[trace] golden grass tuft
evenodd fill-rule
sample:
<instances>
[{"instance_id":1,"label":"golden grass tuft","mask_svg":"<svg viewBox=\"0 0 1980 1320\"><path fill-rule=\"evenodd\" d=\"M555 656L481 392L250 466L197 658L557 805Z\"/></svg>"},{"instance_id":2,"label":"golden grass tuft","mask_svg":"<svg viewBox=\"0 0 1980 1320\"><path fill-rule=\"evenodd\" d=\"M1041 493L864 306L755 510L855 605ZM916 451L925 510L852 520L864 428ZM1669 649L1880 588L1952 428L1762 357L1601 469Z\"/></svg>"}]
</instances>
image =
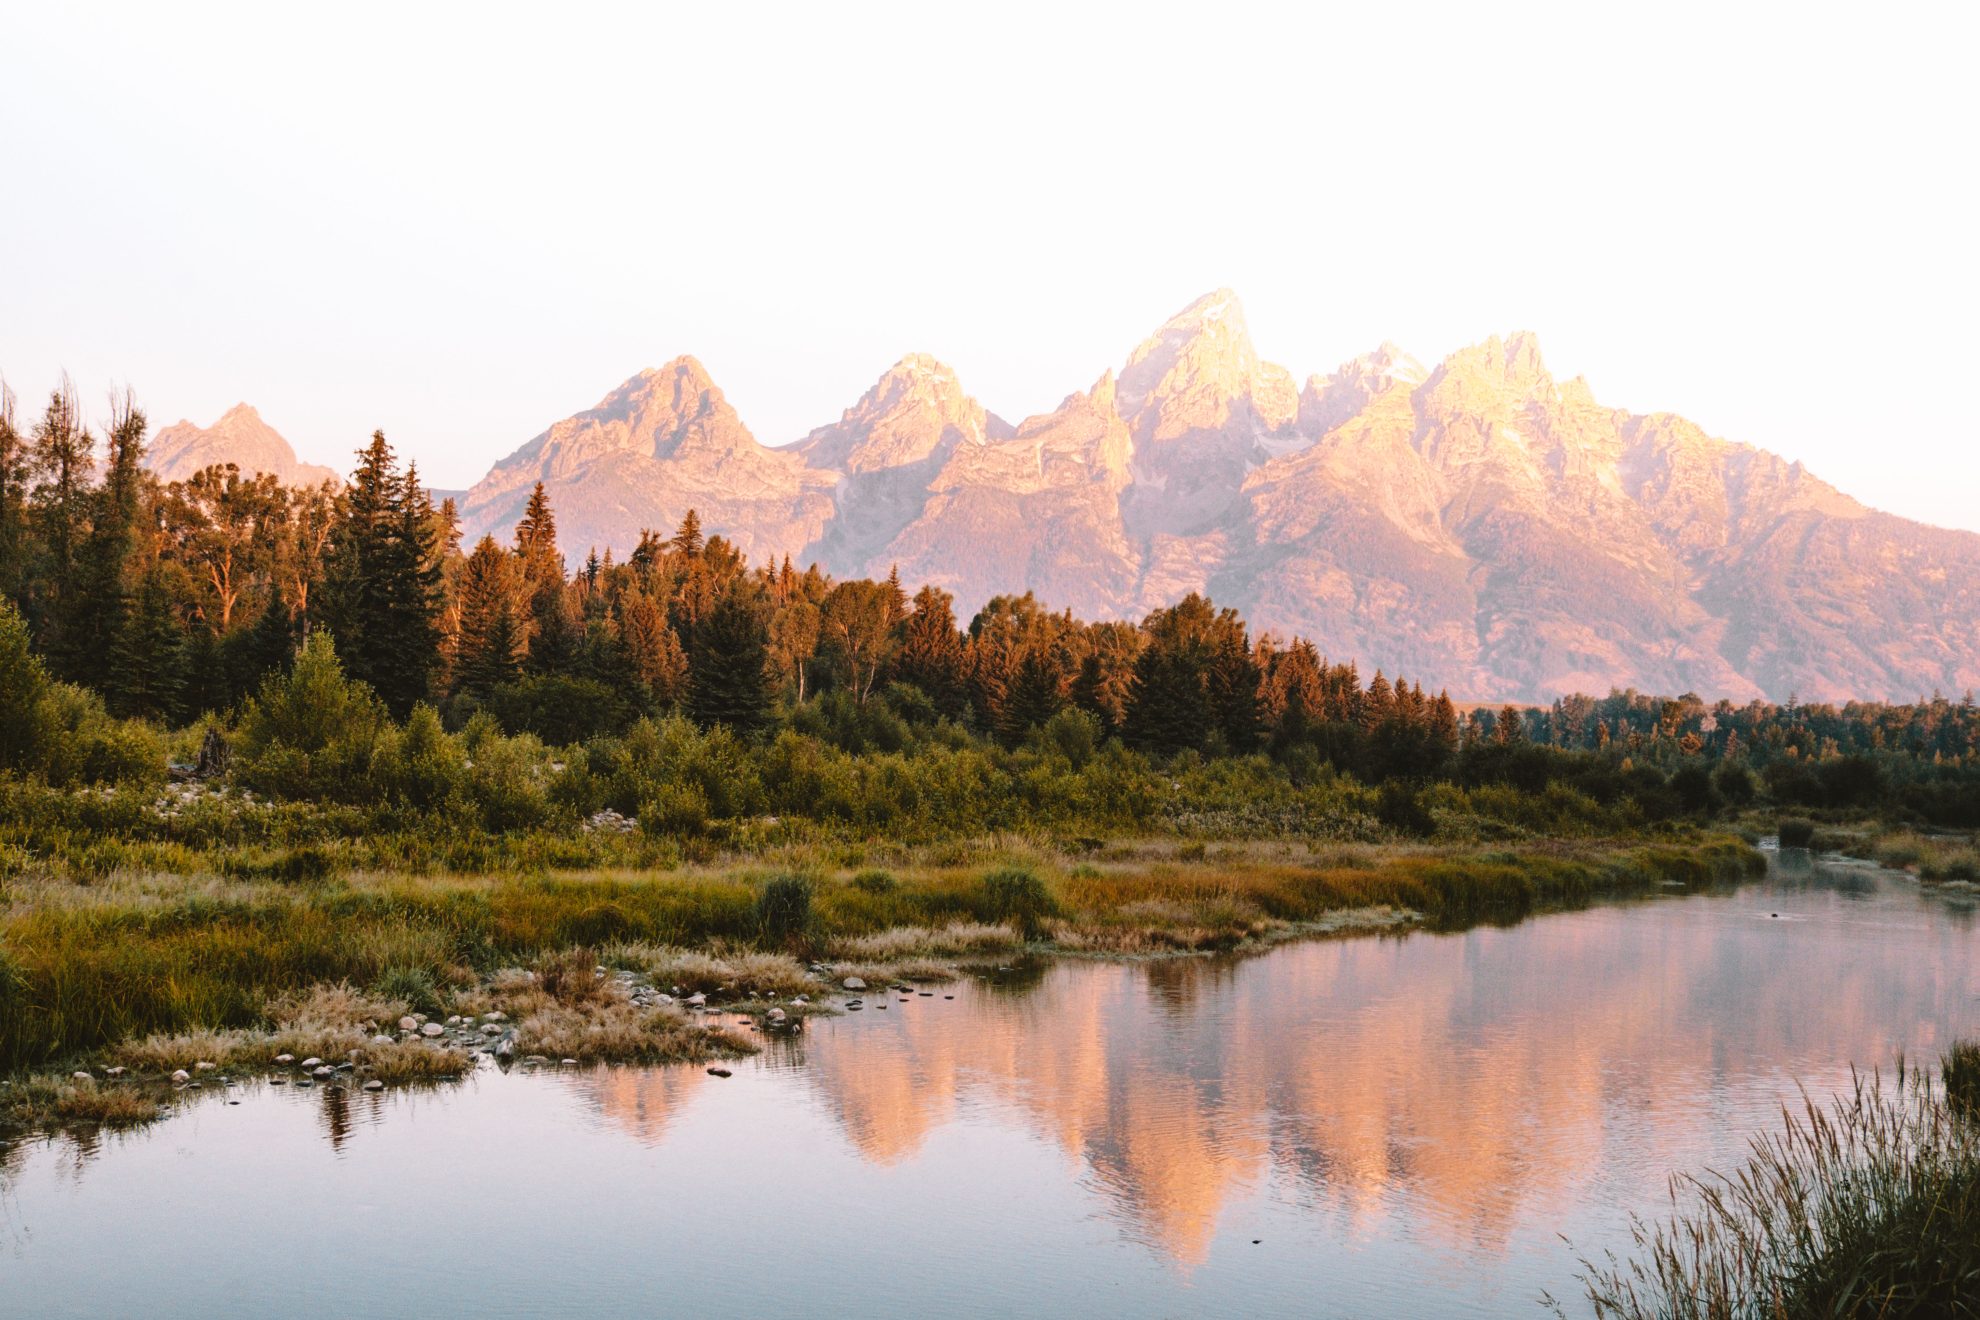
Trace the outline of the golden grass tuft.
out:
<instances>
[{"instance_id":1,"label":"golden grass tuft","mask_svg":"<svg viewBox=\"0 0 1980 1320\"><path fill-rule=\"evenodd\" d=\"M942 926L903 926L834 941L831 946L833 956L846 960L892 961L910 957L928 958L1003 953L1019 947L1016 935L1008 925L977 922L960 922Z\"/></svg>"},{"instance_id":2,"label":"golden grass tuft","mask_svg":"<svg viewBox=\"0 0 1980 1320\"><path fill-rule=\"evenodd\" d=\"M783 954L754 951L707 952L635 943L610 946L600 961L641 973L664 991L678 985L685 993L725 993L747 998L775 998L815 992L820 985L798 960Z\"/></svg>"},{"instance_id":3,"label":"golden grass tuft","mask_svg":"<svg viewBox=\"0 0 1980 1320\"><path fill-rule=\"evenodd\" d=\"M660 1062L697 1061L754 1053L759 1047L745 1035L723 1026L712 1030L679 1011L665 1007L642 1009L622 999L578 1007L549 1000L523 1019L517 1028L516 1047L518 1054L574 1059L584 1062Z\"/></svg>"}]
</instances>

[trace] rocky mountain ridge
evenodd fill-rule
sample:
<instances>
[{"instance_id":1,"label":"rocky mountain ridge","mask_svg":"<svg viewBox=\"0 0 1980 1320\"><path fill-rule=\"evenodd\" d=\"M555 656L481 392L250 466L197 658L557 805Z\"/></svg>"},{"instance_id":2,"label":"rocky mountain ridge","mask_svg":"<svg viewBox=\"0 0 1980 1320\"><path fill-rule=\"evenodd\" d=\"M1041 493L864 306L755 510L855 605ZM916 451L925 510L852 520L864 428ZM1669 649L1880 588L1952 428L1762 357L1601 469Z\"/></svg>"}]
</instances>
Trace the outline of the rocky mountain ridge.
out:
<instances>
[{"instance_id":1,"label":"rocky mountain ridge","mask_svg":"<svg viewBox=\"0 0 1980 1320\"><path fill-rule=\"evenodd\" d=\"M694 358L643 372L499 461L460 503L466 533L508 535L536 481L546 483L567 555L632 549L642 529L670 530L688 508L759 561L788 554L839 575L900 576L951 590L964 619L993 595L1027 591L1088 618L1136 618L1195 589L1242 610L1256 630L1308 636L1325 651L1476 700L1533 700L1618 686L1712 697L1903 698L1980 686L1980 535L1931 528L1868 509L1779 456L1711 437L1680 416L1606 408L1582 379L1556 380L1531 333L1489 338L1426 368L1391 344L1304 381L1255 353L1237 297L1219 289L1171 317L1114 369L1048 412L1011 424L983 407L941 361L914 353L894 364L838 420L781 449L759 443Z\"/></svg>"}]
</instances>

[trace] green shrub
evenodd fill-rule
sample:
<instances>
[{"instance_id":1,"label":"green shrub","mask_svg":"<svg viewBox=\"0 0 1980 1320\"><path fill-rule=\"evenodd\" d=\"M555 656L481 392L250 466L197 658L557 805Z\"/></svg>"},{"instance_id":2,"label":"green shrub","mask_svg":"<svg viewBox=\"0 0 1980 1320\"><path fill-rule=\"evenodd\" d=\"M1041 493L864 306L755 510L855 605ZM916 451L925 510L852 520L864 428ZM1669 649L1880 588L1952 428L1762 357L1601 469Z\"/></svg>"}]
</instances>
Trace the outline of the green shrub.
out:
<instances>
[{"instance_id":1,"label":"green shrub","mask_svg":"<svg viewBox=\"0 0 1980 1320\"><path fill-rule=\"evenodd\" d=\"M1058 906L1046 883L1030 869L1022 867L1005 867L988 873L981 882L982 904L988 919L1009 922L1026 941L1042 938L1045 918L1058 914Z\"/></svg>"},{"instance_id":2,"label":"green shrub","mask_svg":"<svg viewBox=\"0 0 1980 1320\"><path fill-rule=\"evenodd\" d=\"M1724 800L1735 807L1744 807L1752 802L1756 794L1757 786L1754 776L1747 766L1737 761L1728 761L1720 764L1713 774L1713 785Z\"/></svg>"},{"instance_id":3,"label":"green shrub","mask_svg":"<svg viewBox=\"0 0 1980 1320\"><path fill-rule=\"evenodd\" d=\"M899 886L899 882L892 873L879 869L867 869L859 872L851 880L852 885L863 892L876 895L894 892Z\"/></svg>"},{"instance_id":4,"label":"green shrub","mask_svg":"<svg viewBox=\"0 0 1980 1320\"><path fill-rule=\"evenodd\" d=\"M1040 729L1040 742L1064 758L1074 770L1082 770L1092 759L1100 743L1102 731L1098 718L1090 712L1069 705L1052 715Z\"/></svg>"},{"instance_id":5,"label":"green shrub","mask_svg":"<svg viewBox=\"0 0 1980 1320\"><path fill-rule=\"evenodd\" d=\"M440 985L429 968L416 966L396 965L385 970L372 988L382 998L405 1003L410 1011L434 1015L440 1014L444 1006Z\"/></svg>"},{"instance_id":6,"label":"green shrub","mask_svg":"<svg viewBox=\"0 0 1980 1320\"><path fill-rule=\"evenodd\" d=\"M1814 840L1816 827L1813 822L1802 818L1785 818L1780 821L1778 828L1779 845L1783 848L1809 848Z\"/></svg>"},{"instance_id":7,"label":"green shrub","mask_svg":"<svg viewBox=\"0 0 1980 1320\"><path fill-rule=\"evenodd\" d=\"M643 830L656 835L679 838L694 838L706 832L709 816L709 803L698 783L679 780L655 785L650 796L637 807L637 817Z\"/></svg>"},{"instance_id":8,"label":"green shrub","mask_svg":"<svg viewBox=\"0 0 1980 1320\"><path fill-rule=\"evenodd\" d=\"M1921 862L1919 875L1923 879L1937 882L1950 881L1980 882L1980 850L1969 848L1950 848Z\"/></svg>"},{"instance_id":9,"label":"green shrub","mask_svg":"<svg viewBox=\"0 0 1980 1320\"><path fill-rule=\"evenodd\" d=\"M289 671L272 673L244 709L236 755L237 772L244 783L277 797L365 803L376 797L371 764L389 721L382 705L365 684L346 678L328 631L314 630Z\"/></svg>"},{"instance_id":10,"label":"green shrub","mask_svg":"<svg viewBox=\"0 0 1980 1320\"><path fill-rule=\"evenodd\" d=\"M555 747L579 744L623 726L631 714L624 699L605 684L589 679L560 675L530 675L497 688L488 696L487 707L504 729L513 734L528 733Z\"/></svg>"},{"instance_id":11,"label":"green shrub","mask_svg":"<svg viewBox=\"0 0 1980 1320\"><path fill-rule=\"evenodd\" d=\"M499 733L472 739L473 721L463 736L468 739L472 757L468 767L468 788L488 829L499 832L531 829L544 823L550 816L551 802L544 777L544 757L541 743L531 734L503 737Z\"/></svg>"},{"instance_id":12,"label":"green shrub","mask_svg":"<svg viewBox=\"0 0 1980 1320\"><path fill-rule=\"evenodd\" d=\"M756 900L755 909L760 938L766 945L785 946L809 940L813 927L813 899L816 885L809 877L792 874L775 876L766 884Z\"/></svg>"},{"instance_id":13,"label":"green shrub","mask_svg":"<svg viewBox=\"0 0 1980 1320\"><path fill-rule=\"evenodd\" d=\"M425 703L416 704L402 729L381 740L375 778L383 795L420 811L453 811L463 806L469 779L466 753L459 740L445 731L437 711Z\"/></svg>"}]
</instances>

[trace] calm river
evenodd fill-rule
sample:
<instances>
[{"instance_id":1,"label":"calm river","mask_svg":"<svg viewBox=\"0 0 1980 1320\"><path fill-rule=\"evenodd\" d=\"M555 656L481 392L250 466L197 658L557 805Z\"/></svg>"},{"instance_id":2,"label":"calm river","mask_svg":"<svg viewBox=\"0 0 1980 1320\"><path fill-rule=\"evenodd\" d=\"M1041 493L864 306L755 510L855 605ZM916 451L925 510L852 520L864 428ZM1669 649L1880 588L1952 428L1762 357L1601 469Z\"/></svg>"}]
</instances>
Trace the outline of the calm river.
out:
<instances>
[{"instance_id":1,"label":"calm river","mask_svg":"<svg viewBox=\"0 0 1980 1320\"><path fill-rule=\"evenodd\" d=\"M1763 881L1726 893L1596 907L1502 929L1299 943L1253 958L1128 965L1065 961L1009 986L970 979L940 995L829 1020L716 1078L695 1067L479 1075L449 1090L359 1095L247 1085L209 1094L153 1128L94 1141L37 1140L0 1154L0 1315L246 1317L312 1310L349 1316L1340 1316L1537 1315L1542 1289L1578 1303L1576 1252L1626 1246L1629 1212L1657 1209L1671 1170L1731 1164L1801 1082L1824 1094L1846 1083L1849 1067L1935 1054L1957 1034L1980 1034L1980 929L1971 895L1936 895L1899 876L1790 857Z\"/></svg>"}]
</instances>

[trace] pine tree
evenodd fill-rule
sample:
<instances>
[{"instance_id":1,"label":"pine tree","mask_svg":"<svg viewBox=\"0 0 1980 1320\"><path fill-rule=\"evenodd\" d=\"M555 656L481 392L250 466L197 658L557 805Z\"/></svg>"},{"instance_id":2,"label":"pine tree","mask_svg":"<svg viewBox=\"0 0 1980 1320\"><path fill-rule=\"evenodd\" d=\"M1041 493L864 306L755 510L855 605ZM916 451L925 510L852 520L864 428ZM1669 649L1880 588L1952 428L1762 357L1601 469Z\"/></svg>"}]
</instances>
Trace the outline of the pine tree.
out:
<instances>
[{"instance_id":1,"label":"pine tree","mask_svg":"<svg viewBox=\"0 0 1980 1320\"><path fill-rule=\"evenodd\" d=\"M1303 638L1295 637L1289 648L1276 656L1269 678L1272 694L1271 705L1274 709L1270 732L1273 748L1280 751L1311 741L1317 726L1326 720L1325 681L1316 647Z\"/></svg>"},{"instance_id":2,"label":"pine tree","mask_svg":"<svg viewBox=\"0 0 1980 1320\"><path fill-rule=\"evenodd\" d=\"M689 652L688 713L703 727L722 724L741 734L752 733L767 721L772 700L767 669L767 629L762 608L748 584L738 579L719 597L695 630Z\"/></svg>"},{"instance_id":3,"label":"pine tree","mask_svg":"<svg viewBox=\"0 0 1980 1320\"><path fill-rule=\"evenodd\" d=\"M1063 708L1062 676L1048 651L1041 645L1027 649L1018 664L1004 702L999 732L1006 743L1015 746L1032 728L1041 727Z\"/></svg>"},{"instance_id":4,"label":"pine tree","mask_svg":"<svg viewBox=\"0 0 1980 1320\"><path fill-rule=\"evenodd\" d=\"M923 586L913 598L913 609L903 622L901 644L894 663L898 678L921 689L938 711L952 719L960 719L968 706L964 692L965 658L962 636L958 630L952 608L953 596L937 587Z\"/></svg>"},{"instance_id":5,"label":"pine tree","mask_svg":"<svg viewBox=\"0 0 1980 1320\"><path fill-rule=\"evenodd\" d=\"M1159 755L1170 755L1186 749L1201 749L1208 740L1210 722L1204 696L1201 670L1191 659L1168 648L1150 644L1137 659L1134 682L1123 733L1129 744Z\"/></svg>"},{"instance_id":6,"label":"pine tree","mask_svg":"<svg viewBox=\"0 0 1980 1320\"><path fill-rule=\"evenodd\" d=\"M1234 611L1226 610L1220 621L1221 627L1214 654L1206 674L1206 695L1209 703L1211 719L1228 752L1242 755L1257 749L1264 729L1260 701L1260 675L1242 625Z\"/></svg>"},{"instance_id":7,"label":"pine tree","mask_svg":"<svg viewBox=\"0 0 1980 1320\"><path fill-rule=\"evenodd\" d=\"M369 684L394 714L402 719L430 690L439 659L439 566L430 501L411 468L401 476L383 433L378 431L360 456L332 547L330 622L348 675Z\"/></svg>"},{"instance_id":8,"label":"pine tree","mask_svg":"<svg viewBox=\"0 0 1980 1320\"><path fill-rule=\"evenodd\" d=\"M584 637L577 611L573 608L570 593L560 586L537 592L531 603L531 626L526 663L527 671L534 674L568 673L576 668Z\"/></svg>"},{"instance_id":9,"label":"pine tree","mask_svg":"<svg viewBox=\"0 0 1980 1320\"><path fill-rule=\"evenodd\" d=\"M27 593L44 652L58 677L84 677L89 665L99 660L70 640L68 634L85 602L78 600L78 556L89 527L94 440L82 422L73 386L66 380L51 395L48 407L34 431L29 455L30 517L45 563L39 591Z\"/></svg>"},{"instance_id":10,"label":"pine tree","mask_svg":"<svg viewBox=\"0 0 1980 1320\"><path fill-rule=\"evenodd\" d=\"M690 507L685 514L671 543L671 549L676 553L689 558L697 558L704 552L705 543L697 511Z\"/></svg>"},{"instance_id":11,"label":"pine tree","mask_svg":"<svg viewBox=\"0 0 1980 1320\"><path fill-rule=\"evenodd\" d=\"M268 600L243 639L240 662L234 685L236 694L252 693L269 673L285 672L293 662L298 644L297 620L288 605L279 580L270 587Z\"/></svg>"},{"instance_id":12,"label":"pine tree","mask_svg":"<svg viewBox=\"0 0 1980 1320\"><path fill-rule=\"evenodd\" d=\"M1509 746L1523 743L1526 739L1520 712L1515 706L1508 704L1502 708L1494 721L1492 735L1494 743L1501 746Z\"/></svg>"},{"instance_id":13,"label":"pine tree","mask_svg":"<svg viewBox=\"0 0 1980 1320\"><path fill-rule=\"evenodd\" d=\"M687 670L686 655L656 602L644 592L632 591L623 598L618 616L620 640L633 676L642 689L642 695L654 705L665 707L677 702L685 689Z\"/></svg>"},{"instance_id":14,"label":"pine tree","mask_svg":"<svg viewBox=\"0 0 1980 1320\"><path fill-rule=\"evenodd\" d=\"M172 593L162 571L155 567L144 576L130 607L119 620L117 630L109 645L104 685L109 706L119 715L166 721L178 715L185 674L185 638Z\"/></svg>"},{"instance_id":15,"label":"pine tree","mask_svg":"<svg viewBox=\"0 0 1980 1320\"><path fill-rule=\"evenodd\" d=\"M543 483L539 480L535 485L524 512L515 529L516 553L526 563L556 554L556 523Z\"/></svg>"},{"instance_id":16,"label":"pine tree","mask_svg":"<svg viewBox=\"0 0 1980 1320\"><path fill-rule=\"evenodd\" d=\"M129 394L112 400L112 419L108 434L109 464L104 483L94 492L90 527L79 554L75 595L65 631L67 644L77 656L90 658L80 667L94 671L116 643L134 606L128 561L144 516L145 475L142 468L146 419Z\"/></svg>"},{"instance_id":17,"label":"pine tree","mask_svg":"<svg viewBox=\"0 0 1980 1320\"><path fill-rule=\"evenodd\" d=\"M517 560L485 534L462 568L458 592L459 625L455 646L453 688L485 699L496 688L515 679L520 674L528 640L521 574Z\"/></svg>"}]
</instances>

